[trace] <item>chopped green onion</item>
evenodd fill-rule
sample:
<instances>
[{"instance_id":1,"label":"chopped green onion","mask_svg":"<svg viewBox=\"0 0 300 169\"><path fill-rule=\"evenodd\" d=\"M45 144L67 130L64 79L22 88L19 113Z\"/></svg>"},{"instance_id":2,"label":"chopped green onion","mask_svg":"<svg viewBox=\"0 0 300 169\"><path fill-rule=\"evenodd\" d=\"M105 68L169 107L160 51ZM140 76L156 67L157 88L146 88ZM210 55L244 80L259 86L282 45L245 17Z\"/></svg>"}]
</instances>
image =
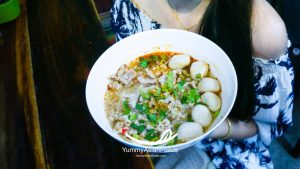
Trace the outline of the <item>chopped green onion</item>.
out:
<instances>
[{"instance_id":1,"label":"chopped green onion","mask_svg":"<svg viewBox=\"0 0 300 169\"><path fill-rule=\"evenodd\" d=\"M149 123L154 127L158 124L157 123L156 121L153 121Z\"/></svg>"},{"instance_id":2,"label":"chopped green onion","mask_svg":"<svg viewBox=\"0 0 300 169\"><path fill-rule=\"evenodd\" d=\"M154 137L151 135L147 135L146 134L145 139L151 141Z\"/></svg>"},{"instance_id":3,"label":"chopped green onion","mask_svg":"<svg viewBox=\"0 0 300 169\"><path fill-rule=\"evenodd\" d=\"M139 120L140 125L141 124L144 124L145 121L143 120Z\"/></svg>"},{"instance_id":4,"label":"chopped green onion","mask_svg":"<svg viewBox=\"0 0 300 169\"><path fill-rule=\"evenodd\" d=\"M150 108L148 104L146 103L144 103L143 106L143 112L147 114L151 113L150 112Z\"/></svg>"},{"instance_id":5,"label":"chopped green onion","mask_svg":"<svg viewBox=\"0 0 300 169\"><path fill-rule=\"evenodd\" d=\"M157 55L153 55L152 58L155 62L156 61L158 60L158 56Z\"/></svg>"},{"instance_id":6,"label":"chopped green onion","mask_svg":"<svg viewBox=\"0 0 300 169\"><path fill-rule=\"evenodd\" d=\"M148 118L151 122L155 122L157 119L157 118L156 114L150 114L149 116L148 114Z\"/></svg>"},{"instance_id":7,"label":"chopped green onion","mask_svg":"<svg viewBox=\"0 0 300 169\"><path fill-rule=\"evenodd\" d=\"M164 86L163 84L161 90L164 92L168 92L169 91L168 86L165 82Z\"/></svg>"},{"instance_id":8,"label":"chopped green onion","mask_svg":"<svg viewBox=\"0 0 300 169\"><path fill-rule=\"evenodd\" d=\"M153 129L149 129L146 134L146 135L148 134L152 134L156 131Z\"/></svg>"},{"instance_id":9,"label":"chopped green onion","mask_svg":"<svg viewBox=\"0 0 300 169\"><path fill-rule=\"evenodd\" d=\"M190 122L194 121L193 120L191 116L188 116L188 117L187 121Z\"/></svg>"},{"instance_id":10,"label":"chopped green onion","mask_svg":"<svg viewBox=\"0 0 300 169\"><path fill-rule=\"evenodd\" d=\"M174 90L173 93L176 98L179 96L178 91L179 90Z\"/></svg>"},{"instance_id":11,"label":"chopped green onion","mask_svg":"<svg viewBox=\"0 0 300 169\"><path fill-rule=\"evenodd\" d=\"M137 103L135 108L139 111L143 111L144 109L143 105L142 105L138 103Z\"/></svg>"},{"instance_id":12,"label":"chopped green onion","mask_svg":"<svg viewBox=\"0 0 300 169\"><path fill-rule=\"evenodd\" d=\"M163 115L161 114L166 115L167 109L159 109L158 111L160 115Z\"/></svg>"},{"instance_id":13,"label":"chopped green onion","mask_svg":"<svg viewBox=\"0 0 300 169\"><path fill-rule=\"evenodd\" d=\"M147 131L145 137L146 140L152 141L156 138L154 137L157 137L157 132L156 134L154 129L151 129Z\"/></svg>"},{"instance_id":14,"label":"chopped green onion","mask_svg":"<svg viewBox=\"0 0 300 169\"><path fill-rule=\"evenodd\" d=\"M164 116L159 116L157 120L158 121L160 122L161 121L166 117Z\"/></svg>"},{"instance_id":15,"label":"chopped green onion","mask_svg":"<svg viewBox=\"0 0 300 169\"><path fill-rule=\"evenodd\" d=\"M150 99L150 93L142 93L141 95L143 99L148 100Z\"/></svg>"},{"instance_id":16,"label":"chopped green onion","mask_svg":"<svg viewBox=\"0 0 300 169\"><path fill-rule=\"evenodd\" d=\"M131 122L130 127L131 127L135 129L138 129L138 126L136 124L132 123Z\"/></svg>"},{"instance_id":17,"label":"chopped green onion","mask_svg":"<svg viewBox=\"0 0 300 169\"><path fill-rule=\"evenodd\" d=\"M161 109L157 112L159 112L159 116L157 120L158 121L160 122L161 121L166 117L166 114L167 110Z\"/></svg>"},{"instance_id":18,"label":"chopped green onion","mask_svg":"<svg viewBox=\"0 0 300 169\"><path fill-rule=\"evenodd\" d=\"M142 58L140 59L140 63L139 63L141 67L145 68L148 67L149 62L153 61L152 60L152 58L150 57L146 57L148 58Z\"/></svg>"},{"instance_id":19,"label":"chopped green onion","mask_svg":"<svg viewBox=\"0 0 300 169\"><path fill-rule=\"evenodd\" d=\"M197 75L196 73L196 78L200 79L202 77L201 74L202 73L198 73Z\"/></svg>"},{"instance_id":20,"label":"chopped green onion","mask_svg":"<svg viewBox=\"0 0 300 169\"><path fill-rule=\"evenodd\" d=\"M144 131L146 127L144 125L140 125L140 127L139 125L137 129L138 133L142 133Z\"/></svg>"},{"instance_id":21,"label":"chopped green onion","mask_svg":"<svg viewBox=\"0 0 300 169\"><path fill-rule=\"evenodd\" d=\"M144 60L140 61L140 66L144 68L146 68L148 66L148 62Z\"/></svg>"},{"instance_id":22,"label":"chopped green onion","mask_svg":"<svg viewBox=\"0 0 300 169\"><path fill-rule=\"evenodd\" d=\"M182 104L187 104L188 103L187 100L187 96L185 95L183 95L180 101L181 101Z\"/></svg>"},{"instance_id":23,"label":"chopped green onion","mask_svg":"<svg viewBox=\"0 0 300 169\"><path fill-rule=\"evenodd\" d=\"M179 90L185 89L184 88L185 80L180 80L182 81L178 82L177 87Z\"/></svg>"},{"instance_id":24,"label":"chopped green onion","mask_svg":"<svg viewBox=\"0 0 300 169\"><path fill-rule=\"evenodd\" d=\"M128 101L129 100L125 100L123 103L123 111L124 109L123 113L124 115L128 115L131 111Z\"/></svg>"},{"instance_id":25,"label":"chopped green onion","mask_svg":"<svg viewBox=\"0 0 300 169\"><path fill-rule=\"evenodd\" d=\"M137 114L131 114L129 118L132 122L133 121L137 119Z\"/></svg>"}]
</instances>

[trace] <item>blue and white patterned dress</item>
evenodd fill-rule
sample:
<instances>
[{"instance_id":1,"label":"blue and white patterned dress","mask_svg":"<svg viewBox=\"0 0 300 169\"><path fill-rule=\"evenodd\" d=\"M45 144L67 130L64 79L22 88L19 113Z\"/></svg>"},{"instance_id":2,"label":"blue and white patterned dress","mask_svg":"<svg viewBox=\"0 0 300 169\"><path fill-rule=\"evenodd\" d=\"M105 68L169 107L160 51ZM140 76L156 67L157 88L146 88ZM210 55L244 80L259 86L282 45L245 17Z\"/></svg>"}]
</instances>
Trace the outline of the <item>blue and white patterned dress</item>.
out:
<instances>
[{"instance_id":1,"label":"blue and white patterned dress","mask_svg":"<svg viewBox=\"0 0 300 169\"><path fill-rule=\"evenodd\" d=\"M253 58L254 74L254 87L256 96L255 109L255 114L253 118L258 127L258 133L252 137L238 141L234 140L229 140L205 139L195 146L195 148L204 149L217 168L226 169L238 169L249 168L253 169L268 168L273 168L273 166L268 149L270 144L273 139L283 134L283 132L292 124L293 94L292 85L293 87L294 73L287 51L286 54L275 60L266 60L255 58ZM162 25L153 20L142 11L138 9L136 5L129 0L115 0L111 11L112 23L112 27L116 35L117 40L120 40L135 33L147 30L164 28Z\"/></svg>"}]
</instances>

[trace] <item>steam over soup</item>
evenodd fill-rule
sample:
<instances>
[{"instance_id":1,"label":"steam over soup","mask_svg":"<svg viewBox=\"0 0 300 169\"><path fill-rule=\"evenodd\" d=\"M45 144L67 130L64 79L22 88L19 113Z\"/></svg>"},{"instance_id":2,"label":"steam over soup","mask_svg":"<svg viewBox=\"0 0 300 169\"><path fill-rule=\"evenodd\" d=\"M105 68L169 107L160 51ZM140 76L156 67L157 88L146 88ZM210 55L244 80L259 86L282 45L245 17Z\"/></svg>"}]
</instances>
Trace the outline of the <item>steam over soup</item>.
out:
<instances>
[{"instance_id":1,"label":"steam over soup","mask_svg":"<svg viewBox=\"0 0 300 169\"><path fill-rule=\"evenodd\" d=\"M109 77L110 81L105 96L105 109L108 118L113 129L121 135L122 131L126 130L129 135L141 140L155 141L160 139L160 134L167 129L171 129L174 133L178 133L177 137L168 143L168 145L176 144L190 140L203 134L210 125L219 112L221 105L220 95L221 89L219 81L210 74L210 65L203 61L197 60L188 55L171 52L155 52L137 58L133 61L126 65L122 65L115 74Z\"/></svg>"}]
</instances>

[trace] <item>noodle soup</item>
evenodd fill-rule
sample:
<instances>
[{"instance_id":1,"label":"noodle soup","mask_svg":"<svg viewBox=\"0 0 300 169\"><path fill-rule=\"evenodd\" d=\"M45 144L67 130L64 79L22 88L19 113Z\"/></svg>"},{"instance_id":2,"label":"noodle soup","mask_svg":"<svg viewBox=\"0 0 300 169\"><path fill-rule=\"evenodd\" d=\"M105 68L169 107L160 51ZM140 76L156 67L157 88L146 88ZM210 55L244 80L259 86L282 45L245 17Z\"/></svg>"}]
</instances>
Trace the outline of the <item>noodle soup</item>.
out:
<instances>
[{"instance_id":1,"label":"noodle soup","mask_svg":"<svg viewBox=\"0 0 300 169\"><path fill-rule=\"evenodd\" d=\"M177 137L166 144L172 145L188 141L202 135L209 127L214 119L218 116L221 106L221 101L220 97L221 91L219 80L210 74L210 65L203 61L195 59L191 56L180 53L170 52L154 52L137 58L129 63L121 66L115 74L109 77L109 82L105 96L105 110L111 126L121 137L124 130L131 136L140 140L155 141L159 140L163 131L170 129L174 133L178 133Z\"/></svg>"}]
</instances>

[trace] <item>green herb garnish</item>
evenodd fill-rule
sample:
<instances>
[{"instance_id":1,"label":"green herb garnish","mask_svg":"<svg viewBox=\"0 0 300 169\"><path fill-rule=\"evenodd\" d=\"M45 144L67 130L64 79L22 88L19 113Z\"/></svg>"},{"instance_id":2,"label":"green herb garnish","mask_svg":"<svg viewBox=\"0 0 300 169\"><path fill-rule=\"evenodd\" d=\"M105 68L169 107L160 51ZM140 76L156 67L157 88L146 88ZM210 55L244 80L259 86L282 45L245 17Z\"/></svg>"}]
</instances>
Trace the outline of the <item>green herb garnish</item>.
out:
<instances>
[{"instance_id":1,"label":"green herb garnish","mask_svg":"<svg viewBox=\"0 0 300 169\"><path fill-rule=\"evenodd\" d=\"M196 78L200 79L202 77L201 74L202 73L198 73L197 75L196 73Z\"/></svg>"},{"instance_id":2,"label":"green herb garnish","mask_svg":"<svg viewBox=\"0 0 300 169\"><path fill-rule=\"evenodd\" d=\"M143 132L144 131L146 127L143 125L139 125L141 126L138 126L137 130L139 134Z\"/></svg>"},{"instance_id":3,"label":"green herb garnish","mask_svg":"<svg viewBox=\"0 0 300 169\"><path fill-rule=\"evenodd\" d=\"M141 60L140 62L140 66L144 68L146 68L148 66L148 62L144 60Z\"/></svg>"},{"instance_id":4,"label":"green herb garnish","mask_svg":"<svg viewBox=\"0 0 300 169\"><path fill-rule=\"evenodd\" d=\"M167 86L169 89L173 89L174 85L173 83L174 79L174 74L171 70L167 75Z\"/></svg>"},{"instance_id":5,"label":"green herb garnish","mask_svg":"<svg viewBox=\"0 0 300 169\"><path fill-rule=\"evenodd\" d=\"M148 118L151 122L156 122L157 118L156 114L150 114L149 113Z\"/></svg>"},{"instance_id":6,"label":"green herb garnish","mask_svg":"<svg viewBox=\"0 0 300 169\"><path fill-rule=\"evenodd\" d=\"M185 80L181 80L181 81L177 83L175 88L172 89L172 92L176 98L178 98L180 94L181 93L185 90L184 89Z\"/></svg>"},{"instance_id":7,"label":"green herb garnish","mask_svg":"<svg viewBox=\"0 0 300 169\"><path fill-rule=\"evenodd\" d=\"M161 110L159 113L159 116L157 120L158 121L160 122L161 121L166 117L166 111L165 110Z\"/></svg>"},{"instance_id":8,"label":"green herb garnish","mask_svg":"<svg viewBox=\"0 0 300 169\"><path fill-rule=\"evenodd\" d=\"M139 63L142 68L147 68L149 64L150 61L151 63L152 59L151 57L146 57L148 58L142 58L140 59L140 63Z\"/></svg>"},{"instance_id":9,"label":"green herb garnish","mask_svg":"<svg viewBox=\"0 0 300 169\"><path fill-rule=\"evenodd\" d=\"M143 111L144 109L143 105L142 105L138 103L137 103L135 108L139 111Z\"/></svg>"},{"instance_id":10,"label":"green herb garnish","mask_svg":"<svg viewBox=\"0 0 300 169\"><path fill-rule=\"evenodd\" d=\"M130 127L131 127L135 129L138 129L138 126L136 124L132 123L131 122Z\"/></svg>"},{"instance_id":11,"label":"green herb garnish","mask_svg":"<svg viewBox=\"0 0 300 169\"><path fill-rule=\"evenodd\" d=\"M190 103L194 103L195 105L200 97L199 93L198 93L197 89L191 89L189 92L188 96L187 97L187 101Z\"/></svg>"},{"instance_id":12,"label":"green herb garnish","mask_svg":"<svg viewBox=\"0 0 300 169\"><path fill-rule=\"evenodd\" d=\"M164 115L165 117L167 110L168 109L159 109L158 112L160 115Z\"/></svg>"},{"instance_id":13,"label":"green herb garnish","mask_svg":"<svg viewBox=\"0 0 300 169\"><path fill-rule=\"evenodd\" d=\"M156 55L152 55L152 59L155 61L159 60L158 59L158 56Z\"/></svg>"},{"instance_id":14,"label":"green herb garnish","mask_svg":"<svg viewBox=\"0 0 300 169\"><path fill-rule=\"evenodd\" d=\"M155 130L153 129L149 129L146 134L147 136L147 134L151 134L155 132Z\"/></svg>"},{"instance_id":15,"label":"green herb garnish","mask_svg":"<svg viewBox=\"0 0 300 169\"><path fill-rule=\"evenodd\" d=\"M179 95L178 90L173 90L173 93L176 99Z\"/></svg>"},{"instance_id":16,"label":"green herb garnish","mask_svg":"<svg viewBox=\"0 0 300 169\"><path fill-rule=\"evenodd\" d=\"M150 112L150 108L148 104L146 103L144 103L143 106L143 112L147 114L151 113Z\"/></svg>"},{"instance_id":17,"label":"green herb garnish","mask_svg":"<svg viewBox=\"0 0 300 169\"><path fill-rule=\"evenodd\" d=\"M128 115L131 111L127 98L123 103L123 113L124 115Z\"/></svg>"},{"instance_id":18,"label":"green herb garnish","mask_svg":"<svg viewBox=\"0 0 300 169\"><path fill-rule=\"evenodd\" d=\"M154 127L158 124L157 123L156 121L153 121L149 123Z\"/></svg>"},{"instance_id":19,"label":"green herb garnish","mask_svg":"<svg viewBox=\"0 0 300 169\"><path fill-rule=\"evenodd\" d=\"M133 121L137 119L137 114L131 114L129 118L132 122Z\"/></svg>"},{"instance_id":20,"label":"green herb garnish","mask_svg":"<svg viewBox=\"0 0 300 169\"><path fill-rule=\"evenodd\" d=\"M158 136L157 133L156 134L154 129L151 129L147 131L145 137L146 140L153 141L154 139L154 138Z\"/></svg>"},{"instance_id":21,"label":"green herb garnish","mask_svg":"<svg viewBox=\"0 0 300 169\"><path fill-rule=\"evenodd\" d=\"M150 99L150 93L142 93L141 95L143 99L148 100Z\"/></svg>"},{"instance_id":22,"label":"green herb garnish","mask_svg":"<svg viewBox=\"0 0 300 169\"><path fill-rule=\"evenodd\" d=\"M164 92L168 92L169 90L167 83L166 83L162 85L161 90Z\"/></svg>"},{"instance_id":23,"label":"green herb garnish","mask_svg":"<svg viewBox=\"0 0 300 169\"><path fill-rule=\"evenodd\" d=\"M184 88L185 80L180 80L182 81L178 82L177 87L179 90L183 90Z\"/></svg>"},{"instance_id":24,"label":"green herb garnish","mask_svg":"<svg viewBox=\"0 0 300 169\"><path fill-rule=\"evenodd\" d=\"M188 102L188 98L187 100L188 96L188 92L186 91L184 91L182 96L180 100L182 104L187 104Z\"/></svg>"}]
</instances>

